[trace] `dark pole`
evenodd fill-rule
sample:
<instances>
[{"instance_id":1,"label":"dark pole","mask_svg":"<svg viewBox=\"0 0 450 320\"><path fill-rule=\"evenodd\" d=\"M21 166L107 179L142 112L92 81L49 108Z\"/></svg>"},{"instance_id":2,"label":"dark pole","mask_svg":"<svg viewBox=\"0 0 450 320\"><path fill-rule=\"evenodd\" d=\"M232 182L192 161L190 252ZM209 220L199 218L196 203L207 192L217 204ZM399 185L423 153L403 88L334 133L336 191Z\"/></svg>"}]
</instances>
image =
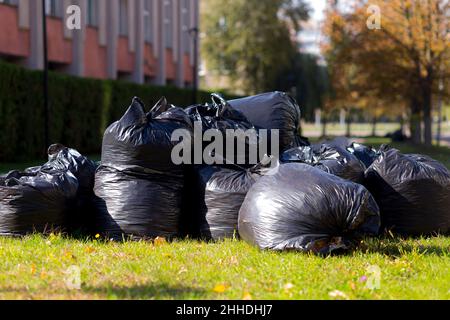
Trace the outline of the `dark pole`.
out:
<instances>
[{"instance_id":1,"label":"dark pole","mask_svg":"<svg viewBox=\"0 0 450 320\"><path fill-rule=\"evenodd\" d=\"M436 139L437 141L437 145L440 146L441 145L442 133L442 109L443 91L444 87L443 82L443 78L439 79L439 83L438 102L438 122L437 135Z\"/></svg>"},{"instance_id":2,"label":"dark pole","mask_svg":"<svg viewBox=\"0 0 450 320\"><path fill-rule=\"evenodd\" d=\"M44 109L44 141L45 145L44 152L47 157L47 149L49 145L49 108L48 85L48 54L47 33L46 10L45 0L42 0L42 16L43 22L42 20L43 36L43 51L44 60L43 71L44 69L43 76L43 87Z\"/></svg>"},{"instance_id":3,"label":"dark pole","mask_svg":"<svg viewBox=\"0 0 450 320\"><path fill-rule=\"evenodd\" d=\"M192 102L194 105L197 104L198 90L198 38L199 28L195 27L191 29L190 28L190 32L193 37L193 53L194 57L193 70L193 88L192 86L193 94L193 100Z\"/></svg>"}]
</instances>

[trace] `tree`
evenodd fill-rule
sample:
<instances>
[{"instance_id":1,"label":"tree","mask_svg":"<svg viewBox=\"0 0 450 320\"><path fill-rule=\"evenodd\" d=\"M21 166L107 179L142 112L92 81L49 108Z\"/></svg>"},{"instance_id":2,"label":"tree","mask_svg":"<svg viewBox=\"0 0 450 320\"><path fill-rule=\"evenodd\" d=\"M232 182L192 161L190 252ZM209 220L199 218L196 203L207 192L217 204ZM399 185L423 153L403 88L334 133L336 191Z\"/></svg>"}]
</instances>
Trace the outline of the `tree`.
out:
<instances>
[{"instance_id":1,"label":"tree","mask_svg":"<svg viewBox=\"0 0 450 320\"><path fill-rule=\"evenodd\" d=\"M324 104L324 100L329 92L328 70L325 65L320 64L316 55L299 52L293 56L289 65L278 77L277 89L289 92L294 96L301 107L302 111L302 117L310 122L314 117L315 109L322 109Z\"/></svg>"},{"instance_id":2,"label":"tree","mask_svg":"<svg viewBox=\"0 0 450 320\"><path fill-rule=\"evenodd\" d=\"M208 70L229 77L234 88L249 94L253 94L273 89L279 74L290 62L297 49L293 40L300 27L299 21L308 19L308 9L302 0L235 0L231 1L215 0L202 1L202 23L201 28L204 35L202 42L202 55L205 59Z\"/></svg>"},{"instance_id":3,"label":"tree","mask_svg":"<svg viewBox=\"0 0 450 320\"><path fill-rule=\"evenodd\" d=\"M363 95L388 101L392 100L392 105L402 105L398 100L408 105L410 116L410 128L413 141L418 143L422 141L421 123L422 119L424 123L423 141L429 146L432 142L432 111L433 97L438 91L439 79L447 83L450 76L450 40L449 36L450 18L449 1L441 0L374 0L369 3L378 6L381 17L381 29L368 29L367 22L369 5L366 1L355 1L354 6L349 8L344 13L337 5L329 8L324 30L330 40L324 49L332 65L338 68L351 65L356 68L358 76L354 81L357 85L357 90ZM446 84L443 96L449 99L449 86Z\"/></svg>"}]
</instances>

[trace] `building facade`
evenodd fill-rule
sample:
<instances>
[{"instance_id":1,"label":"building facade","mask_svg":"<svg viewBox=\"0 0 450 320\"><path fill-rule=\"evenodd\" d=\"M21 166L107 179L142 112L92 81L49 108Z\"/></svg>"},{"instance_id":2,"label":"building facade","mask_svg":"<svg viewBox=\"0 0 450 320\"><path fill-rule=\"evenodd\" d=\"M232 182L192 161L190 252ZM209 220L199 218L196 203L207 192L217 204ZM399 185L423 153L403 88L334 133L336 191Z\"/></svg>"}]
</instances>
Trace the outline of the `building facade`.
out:
<instances>
[{"instance_id":1,"label":"building facade","mask_svg":"<svg viewBox=\"0 0 450 320\"><path fill-rule=\"evenodd\" d=\"M101 79L122 79L138 83L150 83L160 85L172 84L181 87L191 86L197 74L193 69L195 52L193 39L199 20L199 0L44 0L46 13L49 69L77 76ZM42 0L0 0L0 58L33 69L42 69L44 64ZM66 23L74 16L73 5L80 9L81 24L80 29L69 30Z\"/></svg>"}]
</instances>

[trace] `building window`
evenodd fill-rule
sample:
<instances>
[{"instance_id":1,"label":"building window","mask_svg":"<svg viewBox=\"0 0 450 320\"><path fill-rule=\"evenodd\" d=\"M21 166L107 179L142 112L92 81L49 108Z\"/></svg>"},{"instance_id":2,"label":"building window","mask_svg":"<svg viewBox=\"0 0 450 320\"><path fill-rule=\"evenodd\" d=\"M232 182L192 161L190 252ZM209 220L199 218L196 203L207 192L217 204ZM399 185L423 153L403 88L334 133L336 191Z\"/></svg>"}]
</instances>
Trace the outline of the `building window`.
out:
<instances>
[{"instance_id":1,"label":"building window","mask_svg":"<svg viewBox=\"0 0 450 320\"><path fill-rule=\"evenodd\" d=\"M125 36L129 35L128 34L128 1L126 0L120 0L119 5L119 34Z\"/></svg>"},{"instance_id":2,"label":"building window","mask_svg":"<svg viewBox=\"0 0 450 320\"><path fill-rule=\"evenodd\" d=\"M63 2L58 0L45 0L45 5L46 15L54 17L57 17L62 18L63 16Z\"/></svg>"},{"instance_id":3,"label":"building window","mask_svg":"<svg viewBox=\"0 0 450 320\"><path fill-rule=\"evenodd\" d=\"M18 1L20 0L0 0L0 4L6 4L16 6L18 5Z\"/></svg>"},{"instance_id":4,"label":"building window","mask_svg":"<svg viewBox=\"0 0 450 320\"><path fill-rule=\"evenodd\" d=\"M182 29L182 33L181 37L182 37L184 52L189 54L190 50L190 46L191 42L190 32L190 0L182 0L181 5L181 15Z\"/></svg>"},{"instance_id":5,"label":"building window","mask_svg":"<svg viewBox=\"0 0 450 320\"><path fill-rule=\"evenodd\" d=\"M145 41L151 43L153 42L153 25L152 16L153 0L145 0L144 5L144 31Z\"/></svg>"},{"instance_id":6,"label":"building window","mask_svg":"<svg viewBox=\"0 0 450 320\"><path fill-rule=\"evenodd\" d=\"M168 48L172 48L173 42L173 5L172 0L164 0L164 25L165 43L165 47Z\"/></svg>"},{"instance_id":7,"label":"building window","mask_svg":"<svg viewBox=\"0 0 450 320\"><path fill-rule=\"evenodd\" d=\"M87 25L95 27L98 27L98 18L99 12L98 7L99 9L99 4L98 0L87 0Z\"/></svg>"}]
</instances>

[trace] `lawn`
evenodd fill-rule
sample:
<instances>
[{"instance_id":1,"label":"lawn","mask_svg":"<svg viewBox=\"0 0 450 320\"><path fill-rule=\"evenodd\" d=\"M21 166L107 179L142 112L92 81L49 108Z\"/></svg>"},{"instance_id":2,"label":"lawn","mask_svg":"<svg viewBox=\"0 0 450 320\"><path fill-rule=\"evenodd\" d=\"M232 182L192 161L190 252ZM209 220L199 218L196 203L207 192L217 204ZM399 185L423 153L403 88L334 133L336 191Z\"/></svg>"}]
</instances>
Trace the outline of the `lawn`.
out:
<instances>
[{"instance_id":1,"label":"lawn","mask_svg":"<svg viewBox=\"0 0 450 320\"><path fill-rule=\"evenodd\" d=\"M359 249L345 255L324 257L292 252L288 253L262 252L241 241L232 240L216 243L205 243L187 240L168 243L161 239L154 242L130 242L118 243L100 239L75 240L61 235L40 236L32 235L22 239L0 238L0 299L322 299L450 299L450 237L438 237L401 240L388 235L381 239L364 239ZM423 152L443 161L450 167L450 148L420 148L403 144L396 144L405 152ZM368 143L376 145L387 142L383 139L369 139ZM81 281L77 290L77 279ZM79 269L80 277L76 277Z\"/></svg>"},{"instance_id":2,"label":"lawn","mask_svg":"<svg viewBox=\"0 0 450 320\"><path fill-rule=\"evenodd\" d=\"M351 123L351 134L355 136L367 136L372 134L372 125L369 123ZM316 137L321 135L322 131L322 126L316 126L315 123L310 123L306 122L302 124L302 134L308 137ZM381 136L385 136L387 133L391 133L401 128L399 123L378 123L376 127L376 135ZM346 134L346 126L335 122L327 123L326 132L327 135L331 135L338 136ZM441 126L442 134L446 135L450 134L450 121L444 121ZM438 127L437 123L433 123L433 132L436 133Z\"/></svg>"},{"instance_id":3,"label":"lawn","mask_svg":"<svg viewBox=\"0 0 450 320\"><path fill-rule=\"evenodd\" d=\"M4 238L0 240L0 299L222 299L335 299L450 299L450 275L448 271L450 264L450 238L437 237L429 239L407 240L367 240L359 250L344 256L332 256L324 258L306 254L262 252L240 241L227 241L215 244L185 241L152 244L145 242L112 243L101 241L77 241L58 236L43 237L39 236L29 236L22 240ZM66 284L72 277L67 272L72 265L81 269L81 290L76 290ZM373 276L370 266L377 266L380 270L380 289L367 289L367 280Z\"/></svg>"}]
</instances>

